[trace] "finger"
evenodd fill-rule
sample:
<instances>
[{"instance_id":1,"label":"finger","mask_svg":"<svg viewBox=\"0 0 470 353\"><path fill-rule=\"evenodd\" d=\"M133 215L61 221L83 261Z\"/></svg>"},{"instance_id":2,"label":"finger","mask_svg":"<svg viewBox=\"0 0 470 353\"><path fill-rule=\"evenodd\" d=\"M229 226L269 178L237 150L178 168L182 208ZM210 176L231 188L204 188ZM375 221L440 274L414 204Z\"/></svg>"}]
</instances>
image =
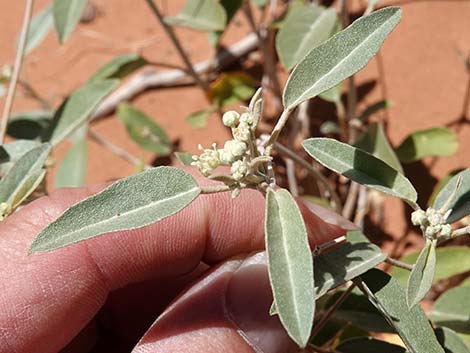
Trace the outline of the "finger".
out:
<instances>
[{"instance_id":1,"label":"finger","mask_svg":"<svg viewBox=\"0 0 470 353\"><path fill-rule=\"evenodd\" d=\"M153 225L136 230L113 233L48 253L26 256L27 250L34 236L46 225L56 218L71 205L96 192L97 188L63 190L32 203L3 223L0 230L0 347L7 352L15 351L22 352L55 352L69 342L76 333L87 324L103 304L110 290L122 287L127 284L158 276L178 275L191 271L200 261L215 262L233 255L263 248L264 197L259 193L251 190L243 191L239 198L232 200L228 194L203 195L181 212ZM309 229L319 229L325 225L320 218L312 216L307 221ZM330 239L345 233L340 227L334 227L335 231L326 236Z\"/></svg>"},{"instance_id":2,"label":"finger","mask_svg":"<svg viewBox=\"0 0 470 353\"><path fill-rule=\"evenodd\" d=\"M205 277L188 290L163 313L137 345L132 353L168 353L172 352L187 353L214 353L223 352L246 353L290 353L297 352L298 348L285 332L277 316L269 316L269 309L272 303L272 297L267 270L266 261L264 253L258 253L244 260L237 258L229 260Z\"/></svg>"}]
</instances>

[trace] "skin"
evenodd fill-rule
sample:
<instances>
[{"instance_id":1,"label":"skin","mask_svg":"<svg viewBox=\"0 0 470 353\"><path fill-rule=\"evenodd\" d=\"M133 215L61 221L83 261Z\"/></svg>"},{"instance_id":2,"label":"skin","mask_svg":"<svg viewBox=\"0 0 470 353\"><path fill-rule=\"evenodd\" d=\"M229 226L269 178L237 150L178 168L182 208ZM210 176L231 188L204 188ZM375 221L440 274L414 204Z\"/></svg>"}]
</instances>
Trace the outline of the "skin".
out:
<instances>
[{"instance_id":1,"label":"skin","mask_svg":"<svg viewBox=\"0 0 470 353\"><path fill-rule=\"evenodd\" d=\"M271 301L265 266L246 265L243 261L247 253L264 249L264 198L258 191L246 190L234 201L228 193L202 195L186 209L153 225L135 230L112 233L46 253L26 255L33 238L46 226L73 204L101 190L104 185L85 188L62 189L29 204L0 224L0 353L95 352L236 352L278 352L276 346L285 347L286 351L297 351L280 327L277 317L263 316ZM325 215L317 216L311 206L299 203L310 235L311 245L325 242L346 233L342 227L324 222ZM253 317L256 308L262 308L262 312ZM330 223L344 222L338 218ZM175 301L186 287L186 292ZM159 320L151 324L160 315Z\"/></svg>"}]
</instances>

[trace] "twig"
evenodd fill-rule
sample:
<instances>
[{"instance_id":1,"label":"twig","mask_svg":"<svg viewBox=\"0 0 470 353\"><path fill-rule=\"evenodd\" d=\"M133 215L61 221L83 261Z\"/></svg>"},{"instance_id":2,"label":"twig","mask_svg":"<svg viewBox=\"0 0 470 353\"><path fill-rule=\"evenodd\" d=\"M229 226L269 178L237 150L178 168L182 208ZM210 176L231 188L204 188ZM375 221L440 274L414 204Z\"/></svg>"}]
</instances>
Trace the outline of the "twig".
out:
<instances>
[{"instance_id":1,"label":"twig","mask_svg":"<svg viewBox=\"0 0 470 353\"><path fill-rule=\"evenodd\" d=\"M179 85L187 85L194 84L194 79L185 72L181 70L171 70L159 73L153 70L149 70L137 74L106 98L98 107L92 116L92 120L105 116L113 112L119 104L124 101L129 100L144 91L151 88L172 87ZM217 70L221 70L227 67L240 58L255 50L257 46L257 36L253 33L247 36L227 49L220 51L216 57L199 63L194 65L194 69L199 75Z\"/></svg>"},{"instance_id":2,"label":"twig","mask_svg":"<svg viewBox=\"0 0 470 353\"><path fill-rule=\"evenodd\" d=\"M268 32L266 28L263 26L257 29L256 25L251 8L250 2L245 1L243 6L243 10L250 26L257 37L258 41L259 49L262 51L264 59L264 70L266 73L273 92L276 98L276 109L280 109L281 105L282 90L277 76L275 63L274 58L266 42Z\"/></svg>"},{"instance_id":3,"label":"twig","mask_svg":"<svg viewBox=\"0 0 470 353\"><path fill-rule=\"evenodd\" d=\"M40 103L43 109L48 110L52 110L52 107L49 101L48 101L44 98L26 81L20 79L19 78L18 83L24 90L26 94L27 95Z\"/></svg>"},{"instance_id":4,"label":"twig","mask_svg":"<svg viewBox=\"0 0 470 353\"><path fill-rule=\"evenodd\" d=\"M341 294L338 298L328 309L322 316L318 323L315 324L312 331L310 338L311 341L321 330L325 325L329 319L347 298L355 287L355 284L351 284L348 289Z\"/></svg>"},{"instance_id":5,"label":"twig","mask_svg":"<svg viewBox=\"0 0 470 353\"><path fill-rule=\"evenodd\" d=\"M112 152L123 159L134 165L139 165L141 162L141 160L134 156L130 154L126 151L118 146L108 141L101 136L97 133L89 129L88 133L91 139ZM145 167L148 168L148 166Z\"/></svg>"},{"instance_id":6,"label":"twig","mask_svg":"<svg viewBox=\"0 0 470 353\"><path fill-rule=\"evenodd\" d=\"M414 270L413 269L413 265L408 264L390 257L388 256L385 260L384 262L393 266L404 269L410 271Z\"/></svg>"},{"instance_id":7,"label":"twig","mask_svg":"<svg viewBox=\"0 0 470 353\"><path fill-rule=\"evenodd\" d=\"M206 95L209 89L208 83L201 79L200 75L197 73L175 34L172 27L165 22L163 17L153 0L145 0L163 28L167 34L184 63L190 75L197 83L199 85Z\"/></svg>"},{"instance_id":8,"label":"twig","mask_svg":"<svg viewBox=\"0 0 470 353\"><path fill-rule=\"evenodd\" d=\"M356 202L358 195L360 185L357 183L353 181L351 181L351 182L348 193L342 212L343 217L348 218L346 219L351 219L354 209L356 205Z\"/></svg>"},{"instance_id":9,"label":"twig","mask_svg":"<svg viewBox=\"0 0 470 353\"><path fill-rule=\"evenodd\" d=\"M296 179L295 168L293 160L289 158L286 158L285 163L286 161L287 178L290 192L294 197L298 197L299 195L297 180Z\"/></svg>"},{"instance_id":10,"label":"twig","mask_svg":"<svg viewBox=\"0 0 470 353\"><path fill-rule=\"evenodd\" d=\"M348 125L348 119L346 114L346 110L342 101L340 100L335 103L335 105L338 117L339 125L340 129L340 133L342 140L347 142L348 140L349 132Z\"/></svg>"},{"instance_id":11,"label":"twig","mask_svg":"<svg viewBox=\"0 0 470 353\"><path fill-rule=\"evenodd\" d=\"M6 133L8 122L11 112L12 108L19 76L22 66L27 36L31 19L33 4L34 0L26 0L23 22L16 55L13 71L8 90L3 112L2 117L0 128L0 144L3 144L4 138Z\"/></svg>"},{"instance_id":12,"label":"twig","mask_svg":"<svg viewBox=\"0 0 470 353\"><path fill-rule=\"evenodd\" d=\"M354 223L360 227L362 229L363 229L364 223L364 219L368 211L368 191L366 187L362 185L361 185L359 189L359 197L358 195L356 214L354 219Z\"/></svg>"},{"instance_id":13,"label":"twig","mask_svg":"<svg viewBox=\"0 0 470 353\"><path fill-rule=\"evenodd\" d=\"M328 192L331 199L333 205L336 210L341 210L341 200L339 196L331 185L328 179L311 165L299 156L293 151L284 146L277 142L273 145L279 152L287 156L305 168L313 177L322 182Z\"/></svg>"}]
</instances>

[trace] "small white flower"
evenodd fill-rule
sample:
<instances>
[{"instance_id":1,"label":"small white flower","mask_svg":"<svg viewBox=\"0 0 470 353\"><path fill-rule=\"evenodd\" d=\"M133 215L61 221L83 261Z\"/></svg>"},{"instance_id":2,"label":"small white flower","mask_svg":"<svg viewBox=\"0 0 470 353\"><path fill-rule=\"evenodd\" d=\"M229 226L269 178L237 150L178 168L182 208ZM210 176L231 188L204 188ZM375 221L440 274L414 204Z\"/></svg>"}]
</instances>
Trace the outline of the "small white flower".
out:
<instances>
[{"instance_id":1,"label":"small white flower","mask_svg":"<svg viewBox=\"0 0 470 353\"><path fill-rule=\"evenodd\" d=\"M245 124L249 126L251 126L253 123L254 122L252 117L250 113L242 113L239 120L240 122L240 124Z\"/></svg>"},{"instance_id":2,"label":"small white flower","mask_svg":"<svg viewBox=\"0 0 470 353\"><path fill-rule=\"evenodd\" d=\"M204 152L198 156L193 156L193 160L195 160L191 164L197 167L204 176L208 176L210 172L219 166L221 162L218 150L216 150L215 145L216 144L212 144L213 149L205 149L200 145L197 147Z\"/></svg>"},{"instance_id":3,"label":"small white flower","mask_svg":"<svg viewBox=\"0 0 470 353\"><path fill-rule=\"evenodd\" d=\"M238 112L234 111L227 111L222 115L223 124L228 127L235 127L239 120L240 116L240 115Z\"/></svg>"},{"instance_id":4,"label":"small white flower","mask_svg":"<svg viewBox=\"0 0 470 353\"><path fill-rule=\"evenodd\" d=\"M420 209L415 211L411 214L411 221L413 225L418 226L423 226L427 224L428 222L428 218L426 212Z\"/></svg>"},{"instance_id":5,"label":"small white flower","mask_svg":"<svg viewBox=\"0 0 470 353\"><path fill-rule=\"evenodd\" d=\"M245 154L247 149L247 145L243 142L234 140L228 140L224 145L224 149L222 161L223 159L224 163L230 164L241 157Z\"/></svg>"},{"instance_id":6,"label":"small white flower","mask_svg":"<svg viewBox=\"0 0 470 353\"><path fill-rule=\"evenodd\" d=\"M249 127L245 124L240 123L238 127L232 129L232 133L235 140L243 142L247 142L250 140L251 136L251 132Z\"/></svg>"},{"instance_id":7,"label":"small white flower","mask_svg":"<svg viewBox=\"0 0 470 353\"><path fill-rule=\"evenodd\" d=\"M247 161L242 161L238 160L240 161L235 161L232 165L231 169L231 173L233 178L238 181L242 180L247 174L249 170L249 168L246 162Z\"/></svg>"}]
</instances>

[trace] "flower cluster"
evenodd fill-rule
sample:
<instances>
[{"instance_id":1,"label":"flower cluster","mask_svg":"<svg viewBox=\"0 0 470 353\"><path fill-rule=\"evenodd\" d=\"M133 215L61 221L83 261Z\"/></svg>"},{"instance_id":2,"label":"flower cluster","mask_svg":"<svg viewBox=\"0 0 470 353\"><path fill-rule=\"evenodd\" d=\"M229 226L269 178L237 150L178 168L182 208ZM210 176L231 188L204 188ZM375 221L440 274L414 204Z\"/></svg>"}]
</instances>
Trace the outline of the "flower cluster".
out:
<instances>
[{"instance_id":1,"label":"flower cluster","mask_svg":"<svg viewBox=\"0 0 470 353\"><path fill-rule=\"evenodd\" d=\"M261 91L259 91L253 96L249 107L244 107L245 111L241 114L235 111L229 111L223 114L222 119L225 126L231 128L232 135L232 139L225 142L223 148L218 149L215 143L211 149L204 148L200 145L197 147L203 152L199 155L193 156L193 161L192 165L196 166L203 175L212 179L222 181L233 189L236 196L241 188L248 187L256 187L267 179L264 173L265 169L265 165L271 158L262 156L257 147L255 132L261 113ZM226 166L230 167L230 174L213 174L213 171L220 166Z\"/></svg>"},{"instance_id":2,"label":"flower cluster","mask_svg":"<svg viewBox=\"0 0 470 353\"><path fill-rule=\"evenodd\" d=\"M425 236L430 239L435 239L438 234L446 238L451 236L453 230L451 225L446 222L451 210L446 211L448 212L443 213L439 211L429 207L426 211L420 209L412 213L411 218L413 225L420 226L423 230Z\"/></svg>"}]
</instances>

